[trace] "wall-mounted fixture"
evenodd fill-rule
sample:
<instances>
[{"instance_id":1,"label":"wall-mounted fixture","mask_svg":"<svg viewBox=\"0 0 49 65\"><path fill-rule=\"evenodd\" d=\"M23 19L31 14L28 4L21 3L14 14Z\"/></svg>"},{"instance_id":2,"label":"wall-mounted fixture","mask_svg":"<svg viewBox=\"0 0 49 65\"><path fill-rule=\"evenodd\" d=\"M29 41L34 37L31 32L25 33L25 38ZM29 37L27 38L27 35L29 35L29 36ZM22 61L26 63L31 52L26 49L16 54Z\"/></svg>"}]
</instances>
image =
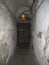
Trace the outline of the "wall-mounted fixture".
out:
<instances>
[{"instance_id":1,"label":"wall-mounted fixture","mask_svg":"<svg viewBox=\"0 0 49 65\"><path fill-rule=\"evenodd\" d=\"M24 22L27 18L27 15L24 13L21 14L21 18Z\"/></svg>"},{"instance_id":2,"label":"wall-mounted fixture","mask_svg":"<svg viewBox=\"0 0 49 65\"><path fill-rule=\"evenodd\" d=\"M29 8L24 6L25 7L22 7L18 8L18 9L16 13L16 19L18 23L25 22L31 20L31 14Z\"/></svg>"},{"instance_id":3,"label":"wall-mounted fixture","mask_svg":"<svg viewBox=\"0 0 49 65\"><path fill-rule=\"evenodd\" d=\"M31 19L31 16L30 11L23 11L25 12L21 13L20 18L22 21L27 21Z\"/></svg>"}]
</instances>

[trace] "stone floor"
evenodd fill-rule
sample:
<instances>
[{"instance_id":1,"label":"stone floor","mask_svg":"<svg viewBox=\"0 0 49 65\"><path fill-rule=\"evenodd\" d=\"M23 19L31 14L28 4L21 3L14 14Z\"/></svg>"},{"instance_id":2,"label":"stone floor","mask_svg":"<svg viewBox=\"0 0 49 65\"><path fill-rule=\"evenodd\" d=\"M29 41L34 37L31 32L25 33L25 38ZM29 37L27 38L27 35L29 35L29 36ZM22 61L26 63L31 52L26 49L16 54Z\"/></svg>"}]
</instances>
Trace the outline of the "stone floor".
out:
<instances>
[{"instance_id":1,"label":"stone floor","mask_svg":"<svg viewBox=\"0 0 49 65\"><path fill-rule=\"evenodd\" d=\"M37 65L37 63L35 61L35 56L33 52L28 48L30 47L24 48L26 47L17 47L17 48L14 54L13 58L11 58L8 64L9 65Z\"/></svg>"}]
</instances>

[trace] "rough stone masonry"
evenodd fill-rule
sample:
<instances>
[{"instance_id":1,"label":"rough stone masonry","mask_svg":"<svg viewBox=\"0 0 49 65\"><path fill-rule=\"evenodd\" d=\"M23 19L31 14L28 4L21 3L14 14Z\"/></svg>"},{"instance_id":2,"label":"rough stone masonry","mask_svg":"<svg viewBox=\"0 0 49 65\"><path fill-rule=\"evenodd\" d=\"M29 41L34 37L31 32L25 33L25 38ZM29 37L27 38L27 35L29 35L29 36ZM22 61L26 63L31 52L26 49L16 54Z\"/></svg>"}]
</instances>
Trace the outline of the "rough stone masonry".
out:
<instances>
[{"instance_id":1,"label":"rough stone masonry","mask_svg":"<svg viewBox=\"0 0 49 65\"><path fill-rule=\"evenodd\" d=\"M14 20L7 9L5 8L3 4L0 3L0 64L4 64L3 65L8 62L8 61L10 57L13 53L14 49L16 45L16 26L14 24Z\"/></svg>"}]
</instances>

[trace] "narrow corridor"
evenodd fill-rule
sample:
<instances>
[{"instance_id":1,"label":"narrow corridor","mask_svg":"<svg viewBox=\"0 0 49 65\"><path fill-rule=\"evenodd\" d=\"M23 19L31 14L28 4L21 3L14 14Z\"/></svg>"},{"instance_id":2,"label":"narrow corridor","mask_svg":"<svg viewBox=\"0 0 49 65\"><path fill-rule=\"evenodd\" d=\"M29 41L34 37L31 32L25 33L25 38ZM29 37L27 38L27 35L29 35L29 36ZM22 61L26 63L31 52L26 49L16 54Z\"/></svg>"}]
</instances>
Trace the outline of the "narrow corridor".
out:
<instances>
[{"instance_id":1,"label":"narrow corridor","mask_svg":"<svg viewBox=\"0 0 49 65\"><path fill-rule=\"evenodd\" d=\"M49 0L0 0L0 65L49 65Z\"/></svg>"}]
</instances>

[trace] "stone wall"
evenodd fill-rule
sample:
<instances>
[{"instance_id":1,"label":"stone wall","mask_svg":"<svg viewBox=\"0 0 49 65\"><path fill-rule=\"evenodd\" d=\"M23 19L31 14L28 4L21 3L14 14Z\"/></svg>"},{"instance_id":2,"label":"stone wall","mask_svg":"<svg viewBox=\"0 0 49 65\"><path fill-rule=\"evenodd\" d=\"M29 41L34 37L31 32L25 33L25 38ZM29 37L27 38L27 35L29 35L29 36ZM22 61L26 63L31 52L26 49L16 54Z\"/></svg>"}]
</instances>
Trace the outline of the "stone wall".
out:
<instances>
[{"instance_id":1,"label":"stone wall","mask_svg":"<svg viewBox=\"0 0 49 65\"><path fill-rule=\"evenodd\" d=\"M37 5L33 4L36 6L32 7L36 9L33 9L33 17L32 22L34 22L34 26L32 34L33 34L33 38L32 39L33 43L34 51L38 60L40 64L41 65L49 65L49 0L44 0L40 2L39 3L40 0L38 1L39 2L35 4ZM38 4L39 4L39 5L38 6ZM32 25L32 27L33 27L33 26Z\"/></svg>"},{"instance_id":2,"label":"stone wall","mask_svg":"<svg viewBox=\"0 0 49 65\"><path fill-rule=\"evenodd\" d=\"M16 28L13 17L11 16L9 12L3 5L3 4L0 3L0 65L2 65L3 63L3 65L8 62L9 59L12 54L13 54L15 46L16 46L16 35L17 31L16 33Z\"/></svg>"}]
</instances>

